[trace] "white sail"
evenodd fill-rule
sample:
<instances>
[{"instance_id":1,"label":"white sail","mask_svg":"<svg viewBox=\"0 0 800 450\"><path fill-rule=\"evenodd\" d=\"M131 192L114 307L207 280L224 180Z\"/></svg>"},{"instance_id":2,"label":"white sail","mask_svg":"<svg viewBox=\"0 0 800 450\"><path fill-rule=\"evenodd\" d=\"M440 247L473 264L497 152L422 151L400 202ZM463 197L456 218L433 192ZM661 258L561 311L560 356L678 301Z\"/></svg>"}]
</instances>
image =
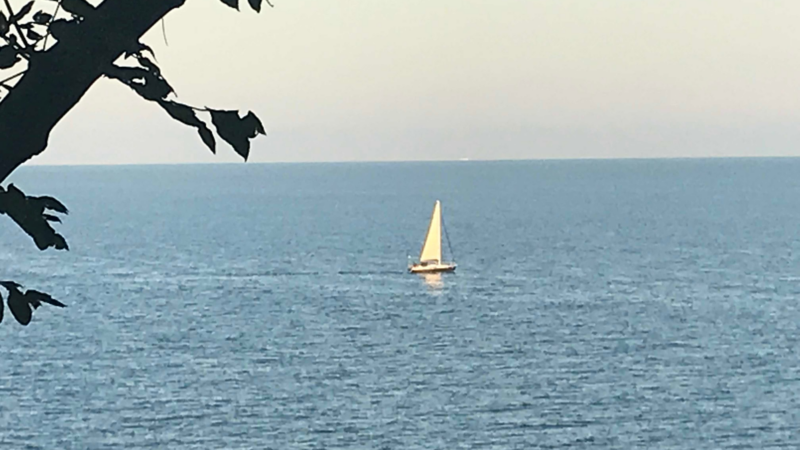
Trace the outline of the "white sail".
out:
<instances>
[{"instance_id":1,"label":"white sail","mask_svg":"<svg viewBox=\"0 0 800 450\"><path fill-rule=\"evenodd\" d=\"M441 208L440 203L437 199L435 203L430 223L420 256L420 262L429 261L435 261L437 264L441 262Z\"/></svg>"}]
</instances>

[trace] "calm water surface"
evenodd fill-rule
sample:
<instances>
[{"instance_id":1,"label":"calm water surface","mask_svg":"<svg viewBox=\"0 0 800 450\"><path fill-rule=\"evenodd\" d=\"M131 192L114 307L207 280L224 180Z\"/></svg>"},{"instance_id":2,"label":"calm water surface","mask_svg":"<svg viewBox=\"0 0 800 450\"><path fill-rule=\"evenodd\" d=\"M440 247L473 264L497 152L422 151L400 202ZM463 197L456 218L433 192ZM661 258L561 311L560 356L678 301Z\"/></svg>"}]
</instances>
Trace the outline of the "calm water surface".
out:
<instances>
[{"instance_id":1,"label":"calm water surface","mask_svg":"<svg viewBox=\"0 0 800 450\"><path fill-rule=\"evenodd\" d=\"M23 168L13 179L26 193L56 195L73 210L59 229L69 240L71 252L42 252L6 218L0 218L0 276L49 292L70 305L68 309L41 308L26 329L7 318L0 327L0 448L60 449L139 448L202 449L403 449L652 448L667 449L800 447L800 358L797 351L800 322L800 159L616 161ZM459 271L434 280L405 274L406 256L418 253L434 200L440 198Z\"/></svg>"}]
</instances>

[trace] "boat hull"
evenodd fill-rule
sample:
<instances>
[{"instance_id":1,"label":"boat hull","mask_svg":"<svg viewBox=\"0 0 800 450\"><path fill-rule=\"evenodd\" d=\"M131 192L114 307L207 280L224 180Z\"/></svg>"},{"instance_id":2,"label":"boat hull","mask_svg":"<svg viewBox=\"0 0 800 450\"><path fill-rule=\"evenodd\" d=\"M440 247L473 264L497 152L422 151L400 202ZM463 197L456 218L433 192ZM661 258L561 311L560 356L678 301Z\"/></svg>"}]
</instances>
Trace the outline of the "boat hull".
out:
<instances>
[{"instance_id":1,"label":"boat hull","mask_svg":"<svg viewBox=\"0 0 800 450\"><path fill-rule=\"evenodd\" d=\"M426 264L428 265L415 264L409 267L408 270L411 273L432 273L453 272L456 268L456 264L440 263L438 264Z\"/></svg>"}]
</instances>

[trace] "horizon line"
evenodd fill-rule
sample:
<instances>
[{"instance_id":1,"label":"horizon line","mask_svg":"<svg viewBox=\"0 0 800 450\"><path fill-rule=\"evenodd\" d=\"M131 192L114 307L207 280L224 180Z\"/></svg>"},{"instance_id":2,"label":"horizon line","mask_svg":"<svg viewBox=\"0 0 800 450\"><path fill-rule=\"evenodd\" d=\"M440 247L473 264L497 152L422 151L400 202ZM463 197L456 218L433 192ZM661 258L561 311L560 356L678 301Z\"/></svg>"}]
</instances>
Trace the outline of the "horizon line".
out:
<instances>
[{"instance_id":1,"label":"horizon line","mask_svg":"<svg viewBox=\"0 0 800 450\"><path fill-rule=\"evenodd\" d=\"M611 161L666 160L709 160L738 159L799 159L800 155L766 155L762 156L750 155L743 156L664 156L642 157L576 157L554 158L518 158L488 159L476 158L413 160L339 160L317 161L245 161L235 162L231 161L213 162L153 162L131 163L65 163L61 164L43 163L24 163L19 167L102 167L125 166L169 166L192 165L268 165L321 164L397 164L420 163L458 163L481 162L539 162L552 161L556 162L563 161Z\"/></svg>"}]
</instances>

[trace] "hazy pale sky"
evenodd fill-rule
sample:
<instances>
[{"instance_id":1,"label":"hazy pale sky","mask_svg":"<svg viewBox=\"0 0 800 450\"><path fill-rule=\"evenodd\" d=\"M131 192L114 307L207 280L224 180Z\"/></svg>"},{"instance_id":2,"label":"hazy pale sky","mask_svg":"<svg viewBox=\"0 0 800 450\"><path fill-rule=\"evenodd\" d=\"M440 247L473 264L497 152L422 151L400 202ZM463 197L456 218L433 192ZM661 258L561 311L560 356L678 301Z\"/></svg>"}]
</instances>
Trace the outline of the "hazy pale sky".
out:
<instances>
[{"instance_id":1,"label":"hazy pale sky","mask_svg":"<svg viewBox=\"0 0 800 450\"><path fill-rule=\"evenodd\" d=\"M255 140L250 161L311 161L476 159L800 155L800 5L799 1L729 0L483 0L303 0L275 0L258 15L244 5L239 13L216 0L194 0L165 18L167 46L159 25L143 39L155 49L158 63L184 103L227 109L251 109L260 116L270 136ZM142 100L121 84L105 79L97 83L79 105L56 127L47 150L36 163L128 163L225 162L241 160L222 142L215 157L205 148L194 130L170 119L158 106Z\"/></svg>"}]
</instances>

